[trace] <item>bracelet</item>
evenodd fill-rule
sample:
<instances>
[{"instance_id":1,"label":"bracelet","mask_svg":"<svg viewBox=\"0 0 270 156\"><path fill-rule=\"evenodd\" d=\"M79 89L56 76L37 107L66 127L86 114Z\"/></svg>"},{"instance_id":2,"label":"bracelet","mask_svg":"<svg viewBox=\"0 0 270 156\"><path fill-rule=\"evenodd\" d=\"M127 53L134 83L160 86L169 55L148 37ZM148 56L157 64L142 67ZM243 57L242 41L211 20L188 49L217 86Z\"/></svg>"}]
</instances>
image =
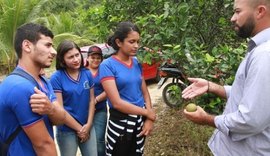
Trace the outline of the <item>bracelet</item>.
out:
<instances>
[{"instance_id":1,"label":"bracelet","mask_svg":"<svg viewBox=\"0 0 270 156\"><path fill-rule=\"evenodd\" d=\"M209 81L207 81L208 85L207 93L209 93L209 90L210 86Z\"/></svg>"}]
</instances>

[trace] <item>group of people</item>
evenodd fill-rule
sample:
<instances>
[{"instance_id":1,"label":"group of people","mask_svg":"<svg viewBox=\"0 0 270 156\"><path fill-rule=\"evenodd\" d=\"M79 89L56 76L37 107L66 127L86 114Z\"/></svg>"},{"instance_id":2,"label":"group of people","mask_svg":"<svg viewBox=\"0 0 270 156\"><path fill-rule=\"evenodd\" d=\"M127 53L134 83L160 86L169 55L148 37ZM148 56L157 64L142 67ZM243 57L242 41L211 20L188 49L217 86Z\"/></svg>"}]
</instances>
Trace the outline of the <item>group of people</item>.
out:
<instances>
[{"instance_id":1,"label":"group of people","mask_svg":"<svg viewBox=\"0 0 270 156\"><path fill-rule=\"evenodd\" d=\"M14 45L18 58L18 65L15 70L20 70L34 78L38 85L36 85L23 76L12 74L3 81L0 86L0 141L4 142L18 127L22 127L9 146L8 155L48 155L52 156L57 154L54 142L52 125L58 125L56 137L58 142L61 155L75 155L78 147L83 155L98 155L127 156L143 155L145 137L151 133L156 116L153 110L149 93L142 75L142 68L135 57L137 49L139 48L140 32L137 26L130 22L121 22L117 27L113 35L109 37L108 44L116 50L116 54L103 61L101 49L95 46L89 48L87 64L85 68L79 47L72 41L63 41L57 48L57 53L53 47L53 33L45 27L37 24L29 23L18 28L15 38ZM223 114L215 116L207 113L199 105L194 113L184 110L185 116L195 123L215 127L216 129L208 144L213 154L219 156L254 155L270 155L270 114L268 109L270 105L270 67L270 0L234 0L234 13L231 20L238 36L245 38L251 37L249 50L238 69L232 86L221 86L201 78L189 78L191 84L182 93L182 98L191 99L205 93L213 93L228 100ZM56 72L51 76L50 81L40 75L42 69L50 66L56 55Z\"/></svg>"},{"instance_id":2,"label":"group of people","mask_svg":"<svg viewBox=\"0 0 270 156\"><path fill-rule=\"evenodd\" d=\"M47 28L39 24L29 23L23 25L18 28L15 36L14 45L18 59L18 64L14 71L20 71L25 75L11 74L5 78L0 87L0 139L1 143L5 143L12 134L14 137L9 145L7 155L24 155L28 156L35 155L57 155L56 147L54 142L53 125L57 125L56 136L61 156L75 156L79 147L82 155L86 156L123 155L143 155L145 137L151 133L156 116L152 106L150 97L142 73L142 68L135 57L137 51L139 47L140 32L136 25L130 22L121 22L117 27L114 34L110 38L108 42L116 51L113 56L103 61L102 50L96 46L89 47L86 66L85 67L80 49L77 44L69 40L65 40L60 43L55 51L53 47L53 33ZM44 68L48 68L52 63L55 56L56 58L56 70L51 76L49 80L44 77ZM14 136L14 131L19 132Z\"/></svg>"}]
</instances>

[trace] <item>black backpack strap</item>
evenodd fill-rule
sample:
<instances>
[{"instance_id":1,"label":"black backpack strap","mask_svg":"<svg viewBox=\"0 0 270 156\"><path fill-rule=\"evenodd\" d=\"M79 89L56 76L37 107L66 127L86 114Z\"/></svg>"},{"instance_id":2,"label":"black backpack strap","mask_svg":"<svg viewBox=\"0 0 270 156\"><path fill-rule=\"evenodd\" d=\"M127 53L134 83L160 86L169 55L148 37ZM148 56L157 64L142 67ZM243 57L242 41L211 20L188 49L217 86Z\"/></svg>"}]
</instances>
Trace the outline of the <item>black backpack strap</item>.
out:
<instances>
[{"instance_id":1,"label":"black backpack strap","mask_svg":"<svg viewBox=\"0 0 270 156\"><path fill-rule=\"evenodd\" d=\"M16 129L9 137L5 142L5 143L9 145L18 134L21 130L22 129L21 126L18 126Z\"/></svg>"},{"instance_id":2,"label":"black backpack strap","mask_svg":"<svg viewBox=\"0 0 270 156\"><path fill-rule=\"evenodd\" d=\"M36 80L29 74L22 69L21 68L17 68L9 75L18 75L22 77L23 77L31 82L39 89L40 89L38 84Z\"/></svg>"}]
</instances>

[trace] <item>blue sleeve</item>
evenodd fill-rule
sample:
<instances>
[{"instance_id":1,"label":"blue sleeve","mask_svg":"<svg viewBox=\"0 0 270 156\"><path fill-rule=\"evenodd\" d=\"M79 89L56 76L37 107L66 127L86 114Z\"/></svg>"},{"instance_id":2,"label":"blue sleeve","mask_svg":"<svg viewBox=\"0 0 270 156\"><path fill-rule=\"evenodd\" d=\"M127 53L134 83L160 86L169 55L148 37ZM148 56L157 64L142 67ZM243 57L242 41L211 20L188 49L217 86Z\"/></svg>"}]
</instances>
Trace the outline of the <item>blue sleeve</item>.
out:
<instances>
[{"instance_id":1,"label":"blue sleeve","mask_svg":"<svg viewBox=\"0 0 270 156\"><path fill-rule=\"evenodd\" d=\"M54 91L61 92L62 92L63 89L61 81L61 72L59 71L55 71L57 72L53 73L50 79L50 82Z\"/></svg>"},{"instance_id":2,"label":"blue sleeve","mask_svg":"<svg viewBox=\"0 0 270 156\"><path fill-rule=\"evenodd\" d=\"M28 126L34 123L43 118L43 117L37 114L38 113L33 113L29 103L30 97L33 93L34 95L34 85L30 82L27 80L23 80L20 82L16 84L14 88L10 90L9 94L11 95L8 100L11 104L12 108L11 107L12 110L15 114L21 126Z\"/></svg>"},{"instance_id":3,"label":"blue sleeve","mask_svg":"<svg viewBox=\"0 0 270 156\"><path fill-rule=\"evenodd\" d=\"M112 67L110 61L109 63L109 59L104 61L100 64L99 68L100 74L99 72L100 76L100 80L102 81L102 79L110 77L114 77L116 76L113 71L114 71Z\"/></svg>"}]
</instances>

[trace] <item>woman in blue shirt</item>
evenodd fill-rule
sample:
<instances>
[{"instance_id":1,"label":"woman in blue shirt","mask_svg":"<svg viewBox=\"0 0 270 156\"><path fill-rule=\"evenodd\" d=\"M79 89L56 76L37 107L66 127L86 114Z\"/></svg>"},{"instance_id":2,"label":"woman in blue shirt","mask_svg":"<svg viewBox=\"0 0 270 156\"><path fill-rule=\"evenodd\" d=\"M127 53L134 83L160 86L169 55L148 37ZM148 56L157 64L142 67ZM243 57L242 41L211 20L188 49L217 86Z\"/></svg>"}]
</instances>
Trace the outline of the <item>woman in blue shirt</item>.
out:
<instances>
[{"instance_id":1,"label":"woman in blue shirt","mask_svg":"<svg viewBox=\"0 0 270 156\"><path fill-rule=\"evenodd\" d=\"M107 98L106 93L105 93L100 81L100 76L98 68L101 63L103 59L102 50L97 46L91 46L88 50L88 54L86 66L91 72L93 79L95 86L94 84L95 100L95 112L94 119L93 123L95 128L97 142L97 146L98 156L105 156L105 136L107 121Z\"/></svg>"},{"instance_id":2,"label":"woman in blue shirt","mask_svg":"<svg viewBox=\"0 0 270 156\"><path fill-rule=\"evenodd\" d=\"M137 26L130 22L121 22L117 27L114 34L109 38L108 43L111 46L116 50L116 53L102 62L100 66L100 72L101 82L108 97L108 103L110 107L110 114L107 129L107 139L106 150L107 154L115 156L124 155L134 156L143 155L145 137L152 131L154 121L156 116L152 108L150 97L146 84L142 75L142 69L136 58L134 57L139 47L140 32Z\"/></svg>"},{"instance_id":3,"label":"woman in blue shirt","mask_svg":"<svg viewBox=\"0 0 270 156\"><path fill-rule=\"evenodd\" d=\"M65 125L57 126L57 135L56 135L61 155L68 156L72 156L76 155L78 146L83 156L97 156L96 137L94 128L92 128L92 124L93 120L95 107L94 102L94 84L93 79L89 70L83 67L83 61L82 56L80 52L80 48L72 41L64 41L59 44L57 50L56 63L56 67L57 71L51 76L51 82L59 104L63 106L65 110L83 126L80 132L87 133L89 137L81 140L77 137L78 133L69 127Z\"/></svg>"}]
</instances>

